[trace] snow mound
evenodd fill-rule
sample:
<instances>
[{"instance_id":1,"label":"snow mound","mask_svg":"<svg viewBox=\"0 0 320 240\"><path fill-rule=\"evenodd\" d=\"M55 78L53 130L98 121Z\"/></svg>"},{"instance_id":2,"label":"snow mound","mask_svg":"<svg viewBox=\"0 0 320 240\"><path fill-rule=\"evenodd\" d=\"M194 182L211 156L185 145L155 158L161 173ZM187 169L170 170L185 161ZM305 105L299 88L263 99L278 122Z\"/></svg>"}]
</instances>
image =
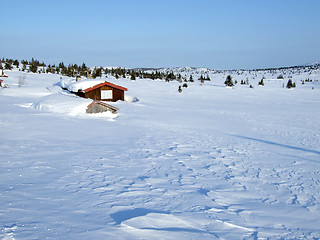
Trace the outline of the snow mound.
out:
<instances>
[{"instance_id":1,"label":"snow mound","mask_svg":"<svg viewBox=\"0 0 320 240\"><path fill-rule=\"evenodd\" d=\"M58 93L56 94L52 94L41 98L32 104L29 104L30 107L39 110L56 113L73 117L88 118L103 118L114 119L119 115L109 112L105 112L93 114L86 114L86 110L88 105L92 103L92 99L86 99L62 93Z\"/></svg>"},{"instance_id":2,"label":"snow mound","mask_svg":"<svg viewBox=\"0 0 320 240\"><path fill-rule=\"evenodd\" d=\"M92 100L86 99L82 99L78 97L71 96L58 93L59 94L52 94L41 98L36 102L32 104L32 107L36 109L61 114L72 116L78 116L85 115L86 110L87 106L91 103Z\"/></svg>"},{"instance_id":3,"label":"snow mound","mask_svg":"<svg viewBox=\"0 0 320 240\"><path fill-rule=\"evenodd\" d=\"M217 239L215 235L202 229L195 224L177 217L170 214L150 213L148 215L136 217L125 221L121 223L122 228L126 231L137 237L149 238L160 239L168 239L195 238L200 233L204 239ZM170 236L168 236L168 232L170 232Z\"/></svg>"},{"instance_id":4,"label":"snow mound","mask_svg":"<svg viewBox=\"0 0 320 240\"><path fill-rule=\"evenodd\" d=\"M130 103L134 102L138 102L140 100L138 98L133 96L129 96L125 95L125 101Z\"/></svg>"},{"instance_id":5,"label":"snow mound","mask_svg":"<svg viewBox=\"0 0 320 240\"><path fill-rule=\"evenodd\" d=\"M169 214L155 213L150 213L144 216L140 216L126 220L126 221L122 222L121 226L129 226L133 228L140 229L162 229L162 230L171 228L171 229L175 228L186 229L198 229L198 228L189 222Z\"/></svg>"},{"instance_id":6,"label":"snow mound","mask_svg":"<svg viewBox=\"0 0 320 240\"><path fill-rule=\"evenodd\" d=\"M76 81L73 79L61 79L61 80L55 83L54 86L57 86L61 88L67 88L69 84L73 81Z\"/></svg>"}]
</instances>

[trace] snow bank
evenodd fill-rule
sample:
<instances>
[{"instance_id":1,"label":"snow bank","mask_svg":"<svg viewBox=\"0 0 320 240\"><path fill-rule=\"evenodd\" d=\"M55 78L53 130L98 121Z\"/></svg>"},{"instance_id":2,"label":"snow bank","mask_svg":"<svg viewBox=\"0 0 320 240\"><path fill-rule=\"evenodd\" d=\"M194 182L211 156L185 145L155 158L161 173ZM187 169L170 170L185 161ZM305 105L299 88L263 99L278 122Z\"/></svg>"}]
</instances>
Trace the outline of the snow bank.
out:
<instances>
[{"instance_id":1,"label":"snow bank","mask_svg":"<svg viewBox=\"0 0 320 240\"><path fill-rule=\"evenodd\" d=\"M88 99L84 99L77 97L61 94L57 93L59 94L53 94L41 98L34 103L33 103L32 107L36 109L51 112L68 115L71 116L77 116L86 115L85 111L87 107L87 106L93 101Z\"/></svg>"},{"instance_id":2,"label":"snow bank","mask_svg":"<svg viewBox=\"0 0 320 240\"><path fill-rule=\"evenodd\" d=\"M31 108L65 115L74 117L89 118L95 118L93 117L102 118L106 118L113 119L117 117L117 115L110 112L99 113L87 115L86 112L87 107L92 101L91 99L87 99L81 98L74 96L61 93L56 93L58 94L53 94L43 97L39 99L31 105Z\"/></svg>"},{"instance_id":3,"label":"snow bank","mask_svg":"<svg viewBox=\"0 0 320 240\"><path fill-rule=\"evenodd\" d=\"M64 88L66 89L71 82L76 81L73 79L69 79L70 78L66 79L62 79L53 85L60 87L60 88Z\"/></svg>"},{"instance_id":4,"label":"snow bank","mask_svg":"<svg viewBox=\"0 0 320 240\"><path fill-rule=\"evenodd\" d=\"M138 102L139 100L137 97L125 95L125 101L130 103L134 102Z\"/></svg>"}]
</instances>

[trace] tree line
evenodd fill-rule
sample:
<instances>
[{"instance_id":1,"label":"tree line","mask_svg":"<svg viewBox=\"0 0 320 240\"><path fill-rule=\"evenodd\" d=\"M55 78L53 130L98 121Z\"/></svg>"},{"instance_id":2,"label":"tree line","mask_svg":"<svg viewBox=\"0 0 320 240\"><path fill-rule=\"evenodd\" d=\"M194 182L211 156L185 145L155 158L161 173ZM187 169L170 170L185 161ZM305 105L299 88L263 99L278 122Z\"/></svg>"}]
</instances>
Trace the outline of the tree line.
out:
<instances>
[{"instance_id":1,"label":"tree line","mask_svg":"<svg viewBox=\"0 0 320 240\"><path fill-rule=\"evenodd\" d=\"M58 65L52 64L54 65L47 65L42 61L41 63L40 61L33 58L30 60L21 60L21 62L18 61L20 60L14 59L10 59L6 58L6 59L2 58L1 60L0 58L0 69L4 69L11 70L15 67L22 71L27 71L35 73L53 73L60 74L72 77L79 75L84 76L90 73L91 75L90 68L88 67L83 63L81 66L76 64L70 64L67 66L62 62L61 61Z\"/></svg>"},{"instance_id":2,"label":"tree line","mask_svg":"<svg viewBox=\"0 0 320 240\"><path fill-rule=\"evenodd\" d=\"M66 65L62 62L56 65L55 64L49 65L46 64L42 61L37 60L33 58L30 60L22 60L20 61L16 59L1 58L0 61L0 69L4 69L11 70L15 67L22 71L26 71L36 73L47 73L60 74L64 76L74 77L79 76L83 76L89 78L93 78L102 77L102 74L114 76L116 79L121 78L128 78L132 80L136 80L138 78L148 78L154 80L158 79L160 80L164 80L168 82L175 80L181 82L194 82L193 76L191 74L188 78L184 77L180 74L175 74L171 71L162 72L157 70L151 72L140 69L128 69L119 67L115 68L110 68L96 67L92 69L84 63L82 65L72 64ZM205 76L201 76L198 80L202 81L210 81L210 77L208 75L204 77Z\"/></svg>"}]
</instances>

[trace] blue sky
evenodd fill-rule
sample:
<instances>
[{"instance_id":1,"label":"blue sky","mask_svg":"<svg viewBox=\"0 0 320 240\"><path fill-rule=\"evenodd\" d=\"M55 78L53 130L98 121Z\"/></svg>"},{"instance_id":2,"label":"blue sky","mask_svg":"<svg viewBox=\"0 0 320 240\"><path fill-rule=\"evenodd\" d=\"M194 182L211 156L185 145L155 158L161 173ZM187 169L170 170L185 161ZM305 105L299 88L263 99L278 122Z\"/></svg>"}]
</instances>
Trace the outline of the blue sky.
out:
<instances>
[{"instance_id":1,"label":"blue sky","mask_svg":"<svg viewBox=\"0 0 320 240\"><path fill-rule=\"evenodd\" d=\"M1 26L0 49L1 57L7 58L28 59L35 58L48 64L58 63L63 60L67 64L72 63L103 66L144 67L179 67L183 66L204 67L215 69L244 69L299 65L316 61L320 61L320 0L314 0L216 0L92 0L88 1L76 0L53 1L27 0L6 1L0 0L2 22Z\"/></svg>"}]
</instances>

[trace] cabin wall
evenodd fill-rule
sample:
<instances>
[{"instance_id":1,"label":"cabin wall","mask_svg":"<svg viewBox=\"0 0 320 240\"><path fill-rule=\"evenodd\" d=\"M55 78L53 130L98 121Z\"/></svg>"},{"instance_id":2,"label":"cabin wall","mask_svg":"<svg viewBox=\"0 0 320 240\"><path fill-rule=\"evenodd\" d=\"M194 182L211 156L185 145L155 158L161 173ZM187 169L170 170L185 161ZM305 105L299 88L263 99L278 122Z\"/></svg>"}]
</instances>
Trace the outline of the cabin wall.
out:
<instances>
[{"instance_id":1,"label":"cabin wall","mask_svg":"<svg viewBox=\"0 0 320 240\"><path fill-rule=\"evenodd\" d=\"M122 90L117 89L107 86L103 86L99 88L98 88L84 94L84 97L87 98L98 100L109 101L115 102L119 100L125 101L124 100L124 91ZM111 99L101 99L101 90L112 90L113 92L113 98Z\"/></svg>"},{"instance_id":2,"label":"cabin wall","mask_svg":"<svg viewBox=\"0 0 320 240\"><path fill-rule=\"evenodd\" d=\"M84 93L84 97L87 98L98 100L101 100L101 97L100 88L96 89L95 89L91 91Z\"/></svg>"},{"instance_id":3,"label":"cabin wall","mask_svg":"<svg viewBox=\"0 0 320 240\"><path fill-rule=\"evenodd\" d=\"M114 102L120 100L124 101L124 91L122 90L117 89L113 89L113 100Z\"/></svg>"}]
</instances>

